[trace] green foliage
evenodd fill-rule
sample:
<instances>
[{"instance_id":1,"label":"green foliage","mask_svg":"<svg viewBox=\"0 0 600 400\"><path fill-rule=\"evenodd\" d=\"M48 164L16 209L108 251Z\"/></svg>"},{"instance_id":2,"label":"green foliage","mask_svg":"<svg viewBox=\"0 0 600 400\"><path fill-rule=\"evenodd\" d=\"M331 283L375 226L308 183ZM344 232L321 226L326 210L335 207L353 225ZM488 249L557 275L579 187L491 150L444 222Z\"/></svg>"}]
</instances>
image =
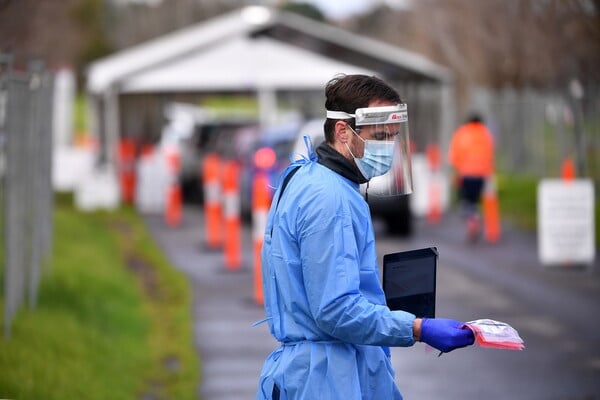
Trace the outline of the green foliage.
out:
<instances>
[{"instance_id":1,"label":"green foliage","mask_svg":"<svg viewBox=\"0 0 600 400\"><path fill-rule=\"evenodd\" d=\"M319 8L310 3L306 2L287 2L282 8L283 10L298 14L312 19L321 22L325 22L326 18Z\"/></svg>"},{"instance_id":2,"label":"green foliage","mask_svg":"<svg viewBox=\"0 0 600 400\"><path fill-rule=\"evenodd\" d=\"M259 110L258 100L252 96L245 96L241 95L231 96L226 96L212 95L206 97L200 102L200 106L208 108L215 112L223 112L224 115L231 115L232 112L237 114L242 113L246 115L251 115L258 116Z\"/></svg>"},{"instance_id":3,"label":"green foliage","mask_svg":"<svg viewBox=\"0 0 600 400\"><path fill-rule=\"evenodd\" d=\"M105 4L102 0L78 0L72 10L72 20L81 27L83 34L83 44L79 62L83 65L109 54L113 51L113 49L105 28L108 17Z\"/></svg>"},{"instance_id":4,"label":"green foliage","mask_svg":"<svg viewBox=\"0 0 600 400\"><path fill-rule=\"evenodd\" d=\"M498 197L500 204L500 209L503 217L517 226L534 232L537 228L536 202L537 200L537 186L538 180L536 177L528 176L500 175L497 182L498 190Z\"/></svg>"},{"instance_id":5,"label":"green foliage","mask_svg":"<svg viewBox=\"0 0 600 400\"><path fill-rule=\"evenodd\" d=\"M113 213L81 214L66 205L68 198L56 198L54 249L50 270L46 271L41 283L37 306L32 309L22 309L13 321L10 337L0 336L0 398L29 399L135 399L147 394L159 398L195 399L199 373L192 337L190 314L190 292L185 279L168 264L145 230L143 223L132 210L126 209Z\"/></svg>"},{"instance_id":6,"label":"green foliage","mask_svg":"<svg viewBox=\"0 0 600 400\"><path fill-rule=\"evenodd\" d=\"M87 126L88 128L87 119L86 101L84 93L78 93L74 103L73 112L73 125L75 129L75 135L87 132Z\"/></svg>"}]
</instances>

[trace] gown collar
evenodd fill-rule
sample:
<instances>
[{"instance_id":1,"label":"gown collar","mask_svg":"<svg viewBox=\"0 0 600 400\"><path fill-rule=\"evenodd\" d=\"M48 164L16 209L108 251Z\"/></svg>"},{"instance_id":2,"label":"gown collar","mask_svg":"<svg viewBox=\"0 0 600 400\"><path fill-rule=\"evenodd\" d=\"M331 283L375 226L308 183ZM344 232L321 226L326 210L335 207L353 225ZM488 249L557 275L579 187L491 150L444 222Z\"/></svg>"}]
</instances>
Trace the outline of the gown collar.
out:
<instances>
[{"instance_id":1,"label":"gown collar","mask_svg":"<svg viewBox=\"0 0 600 400\"><path fill-rule=\"evenodd\" d=\"M318 157L317 162L337 173L347 179L359 184L366 183L368 180L364 178L356 166L326 142L322 142L316 149L316 153Z\"/></svg>"}]
</instances>

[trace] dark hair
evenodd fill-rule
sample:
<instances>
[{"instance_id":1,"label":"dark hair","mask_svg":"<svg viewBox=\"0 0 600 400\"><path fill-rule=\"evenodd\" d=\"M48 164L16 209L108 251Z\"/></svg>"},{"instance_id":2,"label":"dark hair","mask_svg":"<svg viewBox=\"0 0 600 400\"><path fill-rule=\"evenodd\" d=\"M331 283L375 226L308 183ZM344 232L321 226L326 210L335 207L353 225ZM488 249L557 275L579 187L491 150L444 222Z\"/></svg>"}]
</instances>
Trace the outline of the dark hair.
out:
<instances>
[{"instance_id":1,"label":"dark hair","mask_svg":"<svg viewBox=\"0 0 600 400\"><path fill-rule=\"evenodd\" d=\"M374 76L360 75L347 75L341 74L336 76L327 83L325 89L326 100L325 105L326 110L333 111L342 111L348 113L353 114L357 108L368 107L369 103L375 100L387 101L395 103L402 103L401 99L398 93L380 78ZM334 127L337 120L327 118L324 124L325 140L332 144L333 138ZM349 119L348 122L354 129L354 119Z\"/></svg>"}]
</instances>

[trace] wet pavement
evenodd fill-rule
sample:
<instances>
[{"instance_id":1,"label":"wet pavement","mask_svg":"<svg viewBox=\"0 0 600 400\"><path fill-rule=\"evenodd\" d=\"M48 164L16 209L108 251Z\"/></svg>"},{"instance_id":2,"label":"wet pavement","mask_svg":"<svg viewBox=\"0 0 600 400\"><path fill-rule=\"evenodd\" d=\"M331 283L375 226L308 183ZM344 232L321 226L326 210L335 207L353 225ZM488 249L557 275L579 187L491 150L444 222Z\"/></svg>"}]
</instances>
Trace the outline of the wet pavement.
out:
<instances>
[{"instance_id":1,"label":"wet pavement","mask_svg":"<svg viewBox=\"0 0 600 400\"><path fill-rule=\"evenodd\" d=\"M439 249L436 316L465 320L489 318L507 322L517 329L525 341L525 351L485 349L474 346L437 357L437 353L420 343L410 348L393 348L392 355L397 381L405 399L462 399L466 397L492 399L589 400L600 399L600 270L597 256L594 266L587 268L544 267L539 264L535 236L505 227L500 241L495 244L484 243L466 244L459 218L449 213L439 224L431 225L424 220L416 220L414 236L407 238L387 237L375 221L379 257L386 253L432 246ZM251 231L246 224L242 230L242 266L237 270L227 270L222 252L208 249L204 242L203 216L200 208L188 206L184 208L182 224L174 229L167 227L161 216L145 216L148 227L173 264L188 276L194 295L194 335L202 370L198 390L199 398L206 400L254 399L262 362L278 344L269 334L267 324L251 325L264 317L263 309L254 300Z\"/></svg>"}]
</instances>

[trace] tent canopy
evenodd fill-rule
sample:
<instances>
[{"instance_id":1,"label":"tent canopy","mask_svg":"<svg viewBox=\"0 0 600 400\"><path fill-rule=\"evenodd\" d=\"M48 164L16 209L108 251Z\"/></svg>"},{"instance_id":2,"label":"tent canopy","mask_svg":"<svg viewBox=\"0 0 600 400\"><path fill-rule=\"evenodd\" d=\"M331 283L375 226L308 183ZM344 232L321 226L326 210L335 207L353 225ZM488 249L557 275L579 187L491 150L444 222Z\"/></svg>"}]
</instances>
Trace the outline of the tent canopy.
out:
<instances>
[{"instance_id":1,"label":"tent canopy","mask_svg":"<svg viewBox=\"0 0 600 400\"><path fill-rule=\"evenodd\" d=\"M275 88L311 88L320 87L337 73L375 73L391 79L445 82L450 80L449 72L418 54L297 15L258 6L249 6L127 49L92 63L88 70L88 93L100 95L111 87L119 92L175 91L248 89L263 87Z\"/></svg>"},{"instance_id":2,"label":"tent canopy","mask_svg":"<svg viewBox=\"0 0 600 400\"><path fill-rule=\"evenodd\" d=\"M127 93L199 91L230 91L267 89L314 90L322 89L325 82L341 71L350 74L356 73L374 75L374 71L330 59L318 54L266 37L251 38L242 36L236 37L209 48L175 60L167 65L142 72L124 80L121 86L121 91Z\"/></svg>"},{"instance_id":3,"label":"tent canopy","mask_svg":"<svg viewBox=\"0 0 600 400\"><path fill-rule=\"evenodd\" d=\"M103 159L111 162L111 150L123 134L121 127L121 94L145 94L146 100L154 94L194 95L207 93L230 92L256 92L261 126L267 127L276 120L278 108L278 96L280 92L309 91L314 92L323 90L325 83L339 73L378 75L393 85L426 83L441 88L439 97L446 106L440 107L442 129L449 132L450 98L447 94L452 80L448 70L415 53L295 14L258 6L249 6L165 35L129 48L92 63L87 70L87 91L90 101L92 132L101 138ZM128 110L124 117L128 119L130 125L144 125L148 120ZM165 97L152 96L156 102L164 101Z\"/></svg>"}]
</instances>

